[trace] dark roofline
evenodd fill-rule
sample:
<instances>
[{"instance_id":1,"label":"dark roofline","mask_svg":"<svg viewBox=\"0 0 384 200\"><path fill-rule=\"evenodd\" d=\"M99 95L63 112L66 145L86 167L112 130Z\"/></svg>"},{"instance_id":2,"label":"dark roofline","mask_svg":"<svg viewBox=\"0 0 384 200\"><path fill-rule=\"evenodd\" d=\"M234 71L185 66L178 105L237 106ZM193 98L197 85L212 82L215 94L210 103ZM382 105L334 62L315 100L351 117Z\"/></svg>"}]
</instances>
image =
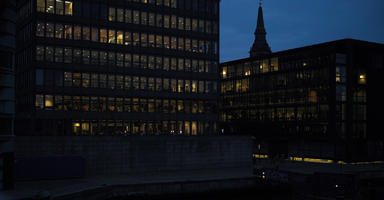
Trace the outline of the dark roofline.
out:
<instances>
[{"instance_id":1,"label":"dark roofline","mask_svg":"<svg viewBox=\"0 0 384 200\"><path fill-rule=\"evenodd\" d=\"M319 43L307 46L299 47L291 49L274 52L270 55L258 59L268 58L287 53L290 53L304 50L305 49L320 48L328 46L331 46L344 43L344 44L349 42L351 43L363 45L368 45L372 47L380 48L384 48L384 44L373 42L366 41L348 38L337 40L321 43ZM236 60L229 61L221 63L219 64L233 64L238 63L242 61L250 61L255 60L255 58L247 57L248 58L244 58Z\"/></svg>"}]
</instances>

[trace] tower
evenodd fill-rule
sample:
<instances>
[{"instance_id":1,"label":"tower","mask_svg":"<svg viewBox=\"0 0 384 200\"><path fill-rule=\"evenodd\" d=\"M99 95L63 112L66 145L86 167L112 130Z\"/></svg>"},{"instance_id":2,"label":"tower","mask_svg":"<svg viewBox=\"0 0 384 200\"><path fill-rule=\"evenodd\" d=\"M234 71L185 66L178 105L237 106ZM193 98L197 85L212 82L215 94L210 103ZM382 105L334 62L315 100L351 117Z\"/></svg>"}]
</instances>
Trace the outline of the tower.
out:
<instances>
[{"instance_id":1,"label":"tower","mask_svg":"<svg viewBox=\"0 0 384 200\"><path fill-rule=\"evenodd\" d=\"M255 33L255 40L252 47L250 51L250 57L258 57L271 54L271 50L266 40L266 31L264 25L263 14L262 5L262 1L260 1L258 12L258 16L257 25L254 35Z\"/></svg>"}]
</instances>

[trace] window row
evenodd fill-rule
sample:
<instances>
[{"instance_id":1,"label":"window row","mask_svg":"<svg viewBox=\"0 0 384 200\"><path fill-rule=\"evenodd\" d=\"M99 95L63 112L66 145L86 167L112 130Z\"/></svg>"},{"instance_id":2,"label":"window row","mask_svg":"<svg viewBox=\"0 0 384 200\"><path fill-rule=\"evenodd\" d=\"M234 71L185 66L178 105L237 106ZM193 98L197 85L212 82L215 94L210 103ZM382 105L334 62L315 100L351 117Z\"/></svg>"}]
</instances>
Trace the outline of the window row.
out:
<instances>
[{"instance_id":1,"label":"window row","mask_svg":"<svg viewBox=\"0 0 384 200\"><path fill-rule=\"evenodd\" d=\"M200 40L182 37L175 37L166 35L162 35L143 33L109 29L102 29L102 28L86 26L52 23L37 22L36 35L35 36L71 40L83 40L96 42L122 45L135 47L150 48L161 48L182 51L212 55L216 55L218 52L218 43L214 40Z\"/></svg>"},{"instance_id":2,"label":"window row","mask_svg":"<svg viewBox=\"0 0 384 200\"><path fill-rule=\"evenodd\" d=\"M271 59L267 59L259 61L241 63L232 65L223 65L223 67L221 67L221 78L223 79L236 77L249 76L253 74L257 74L271 72L278 71L279 69L279 63L278 58L273 58Z\"/></svg>"},{"instance_id":3,"label":"window row","mask_svg":"<svg viewBox=\"0 0 384 200\"><path fill-rule=\"evenodd\" d=\"M116 67L135 68L154 70L195 72L216 73L217 71L217 63L215 62L203 60L189 59L169 57L165 57L149 55L145 55L125 53L107 51L103 51L66 47L40 46L36 46L36 60L40 61L71 64L70 63L90 65L95 65Z\"/></svg>"},{"instance_id":4,"label":"window row","mask_svg":"<svg viewBox=\"0 0 384 200\"><path fill-rule=\"evenodd\" d=\"M126 136L133 135L139 135L143 136L152 135L175 136L182 135L180 136L191 135L208 135L216 133L216 122L210 121L168 121L164 120L160 121L146 121L130 120L132 121L124 120L80 120L72 120L72 130L73 134L78 135L122 135Z\"/></svg>"},{"instance_id":5,"label":"window row","mask_svg":"<svg viewBox=\"0 0 384 200\"><path fill-rule=\"evenodd\" d=\"M217 113L216 102L212 101L179 100L171 99L155 99L133 98L124 98L89 96L73 96L51 95L43 95L39 94L35 96L35 106L36 110L72 111L93 112L118 112L151 113L165 113L196 114L208 114Z\"/></svg>"},{"instance_id":6,"label":"window row","mask_svg":"<svg viewBox=\"0 0 384 200\"><path fill-rule=\"evenodd\" d=\"M168 78L136 76L119 75L111 74L85 73L77 73L48 70L36 69L36 77L35 81L37 86L60 87L93 88L106 88L114 90L131 90L154 91L160 92L160 91L180 93L217 93L217 83L214 81L190 80L180 80Z\"/></svg>"},{"instance_id":7,"label":"window row","mask_svg":"<svg viewBox=\"0 0 384 200\"><path fill-rule=\"evenodd\" d=\"M329 105L321 105L319 106L295 107L283 107L263 109L253 109L241 110L241 109L230 111L224 111L221 117L225 121L229 121L239 119L247 119L261 121L295 121L314 120L312 121L319 120L324 121L328 120L329 116Z\"/></svg>"},{"instance_id":8,"label":"window row","mask_svg":"<svg viewBox=\"0 0 384 200\"><path fill-rule=\"evenodd\" d=\"M36 8L38 12L42 12L60 15L72 15L73 13L73 4L72 0L36 0Z\"/></svg>"},{"instance_id":9,"label":"window row","mask_svg":"<svg viewBox=\"0 0 384 200\"><path fill-rule=\"evenodd\" d=\"M329 89L320 87L318 88L295 89L293 90L284 90L266 91L260 92L247 93L240 95L227 95L222 98L224 108L225 107L242 107L265 106L291 104L316 104L327 103L329 99Z\"/></svg>"},{"instance_id":10,"label":"window row","mask_svg":"<svg viewBox=\"0 0 384 200\"><path fill-rule=\"evenodd\" d=\"M77 1L69 0L36 0L36 8L38 12L54 14L59 15L70 15L86 17L90 17L107 20L108 14L108 8L106 3L101 3L96 1L76 0ZM157 6L183 9L187 10L191 10L196 13L207 13L211 15L217 16L218 14L219 2L215 0L124 0L127 2L135 2L148 4Z\"/></svg>"},{"instance_id":11,"label":"window row","mask_svg":"<svg viewBox=\"0 0 384 200\"><path fill-rule=\"evenodd\" d=\"M148 26L151 26L163 28L168 28L181 30L192 31L200 32L210 34L218 34L219 30L219 24L215 21L200 19L184 17L173 15L164 15L164 14L148 12L136 10L126 9L110 7L108 21L115 21L125 23L130 23Z\"/></svg>"}]
</instances>

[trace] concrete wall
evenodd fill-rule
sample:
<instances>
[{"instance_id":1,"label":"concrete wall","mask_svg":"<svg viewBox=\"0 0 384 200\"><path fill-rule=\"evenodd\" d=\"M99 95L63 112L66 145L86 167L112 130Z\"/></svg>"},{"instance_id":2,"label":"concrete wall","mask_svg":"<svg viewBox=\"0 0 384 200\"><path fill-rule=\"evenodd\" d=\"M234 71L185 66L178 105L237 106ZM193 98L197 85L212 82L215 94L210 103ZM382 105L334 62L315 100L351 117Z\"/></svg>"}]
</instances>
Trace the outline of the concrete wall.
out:
<instances>
[{"instance_id":1,"label":"concrete wall","mask_svg":"<svg viewBox=\"0 0 384 200\"><path fill-rule=\"evenodd\" d=\"M15 155L17 160L33 157L74 156L79 156L85 159L85 176L116 174L127 174L141 172L152 172L190 170L217 169L227 169L232 172L239 171L252 173L252 146L251 139L247 137L215 136L187 137L164 137L160 136L136 137L112 136L35 136L31 137L27 136L16 137L16 146ZM29 166L21 166L25 169Z\"/></svg>"}]
</instances>

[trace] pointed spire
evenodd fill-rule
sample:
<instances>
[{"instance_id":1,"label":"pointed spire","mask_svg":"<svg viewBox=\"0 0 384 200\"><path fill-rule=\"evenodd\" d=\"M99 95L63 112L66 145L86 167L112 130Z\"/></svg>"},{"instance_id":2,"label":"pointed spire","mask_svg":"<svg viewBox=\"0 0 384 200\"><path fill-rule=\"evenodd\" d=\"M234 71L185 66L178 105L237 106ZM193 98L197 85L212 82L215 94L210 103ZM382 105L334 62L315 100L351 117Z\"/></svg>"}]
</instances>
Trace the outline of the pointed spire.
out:
<instances>
[{"instance_id":1,"label":"pointed spire","mask_svg":"<svg viewBox=\"0 0 384 200\"><path fill-rule=\"evenodd\" d=\"M264 25L263 13L262 6L262 0L260 0L259 5L258 14L257 25L254 35L255 33L255 40L252 47L250 51L250 56L253 57L258 57L271 54L271 50L266 40L266 31Z\"/></svg>"}]
</instances>

